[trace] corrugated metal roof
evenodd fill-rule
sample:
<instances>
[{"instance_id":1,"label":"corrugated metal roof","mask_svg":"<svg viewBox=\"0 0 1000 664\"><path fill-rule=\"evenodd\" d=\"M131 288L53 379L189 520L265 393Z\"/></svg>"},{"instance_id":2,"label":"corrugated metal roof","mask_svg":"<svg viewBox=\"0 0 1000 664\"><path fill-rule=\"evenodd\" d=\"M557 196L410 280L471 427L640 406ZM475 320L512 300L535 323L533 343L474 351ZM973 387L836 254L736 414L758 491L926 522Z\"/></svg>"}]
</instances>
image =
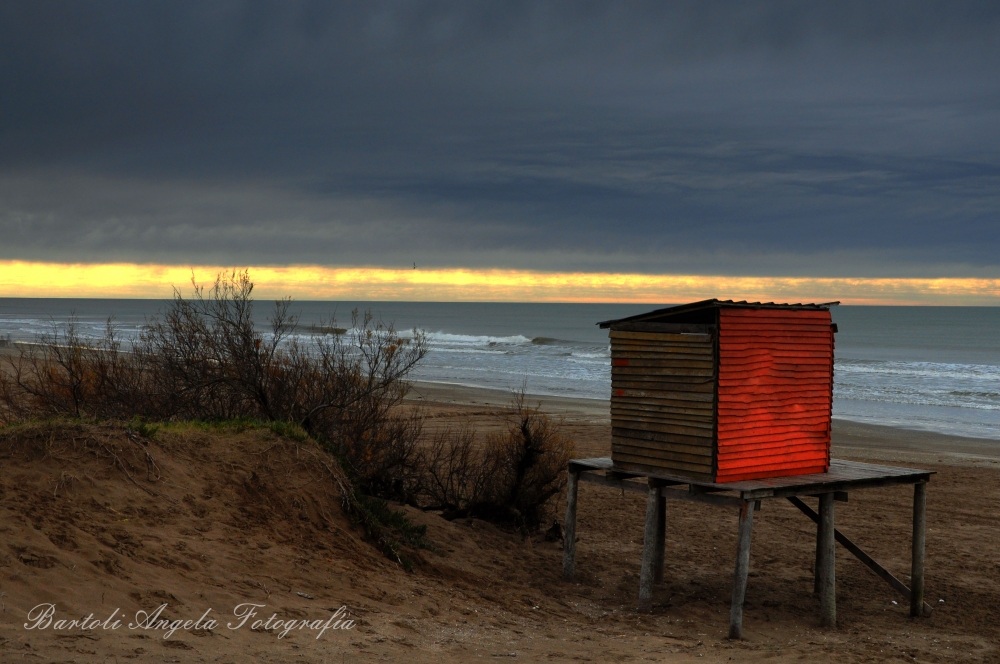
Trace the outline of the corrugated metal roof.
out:
<instances>
[{"instance_id":1,"label":"corrugated metal roof","mask_svg":"<svg viewBox=\"0 0 1000 664\"><path fill-rule=\"evenodd\" d=\"M616 323L650 321L692 311L709 308L781 309L794 310L828 310L832 306L838 305L839 301L820 303L791 303L757 302L710 299L697 302L660 309L620 319L603 321L597 324L602 328L606 328Z\"/></svg>"}]
</instances>

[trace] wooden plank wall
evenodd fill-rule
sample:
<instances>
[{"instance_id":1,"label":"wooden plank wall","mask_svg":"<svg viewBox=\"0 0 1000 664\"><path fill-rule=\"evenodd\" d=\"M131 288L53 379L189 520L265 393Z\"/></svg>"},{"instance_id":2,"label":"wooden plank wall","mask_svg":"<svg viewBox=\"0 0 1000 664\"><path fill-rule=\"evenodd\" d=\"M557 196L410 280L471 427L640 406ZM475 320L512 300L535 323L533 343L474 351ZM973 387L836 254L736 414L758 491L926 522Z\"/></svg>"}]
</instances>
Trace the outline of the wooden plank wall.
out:
<instances>
[{"instance_id":1,"label":"wooden plank wall","mask_svg":"<svg viewBox=\"0 0 1000 664\"><path fill-rule=\"evenodd\" d=\"M826 311L723 309L720 314L719 335L719 414L716 482L724 482L825 472L829 466L833 357L833 336L830 313Z\"/></svg>"},{"instance_id":2,"label":"wooden plank wall","mask_svg":"<svg viewBox=\"0 0 1000 664\"><path fill-rule=\"evenodd\" d=\"M611 418L612 422L612 457L616 466L638 470L663 470L710 482L713 478L713 455L715 380L714 338L712 333L673 333L636 330L634 324L627 330L612 328L610 333L612 364Z\"/></svg>"}]
</instances>

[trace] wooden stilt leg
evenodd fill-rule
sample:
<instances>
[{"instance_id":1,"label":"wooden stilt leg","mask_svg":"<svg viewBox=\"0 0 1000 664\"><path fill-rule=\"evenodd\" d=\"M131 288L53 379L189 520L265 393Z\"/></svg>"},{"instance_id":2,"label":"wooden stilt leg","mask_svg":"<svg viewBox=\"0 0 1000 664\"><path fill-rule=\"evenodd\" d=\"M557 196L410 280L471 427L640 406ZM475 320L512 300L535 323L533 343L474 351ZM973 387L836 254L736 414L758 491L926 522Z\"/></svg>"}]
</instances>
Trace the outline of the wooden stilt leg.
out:
<instances>
[{"instance_id":1,"label":"wooden stilt leg","mask_svg":"<svg viewBox=\"0 0 1000 664\"><path fill-rule=\"evenodd\" d=\"M644 542L640 573L639 604L639 612L649 612L652 608L652 596L657 543L658 537L660 489L653 480L649 480L649 485L644 533Z\"/></svg>"},{"instance_id":2,"label":"wooden stilt leg","mask_svg":"<svg viewBox=\"0 0 1000 664\"><path fill-rule=\"evenodd\" d=\"M666 497L661 495L658 500L657 529L656 533L657 535L655 546L654 573L654 583L662 583L664 575L665 543L666 509Z\"/></svg>"},{"instance_id":3,"label":"wooden stilt leg","mask_svg":"<svg viewBox=\"0 0 1000 664\"><path fill-rule=\"evenodd\" d=\"M576 529L577 496L578 488L579 472L571 469L568 473L567 480L567 496L566 513L564 526L563 563L563 577L568 580L573 578L575 571Z\"/></svg>"},{"instance_id":4,"label":"wooden stilt leg","mask_svg":"<svg viewBox=\"0 0 1000 664\"><path fill-rule=\"evenodd\" d=\"M820 521L817 521L816 528L816 544L814 570L814 594L819 595L821 591L821 570L823 566L822 526Z\"/></svg>"},{"instance_id":5,"label":"wooden stilt leg","mask_svg":"<svg viewBox=\"0 0 1000 664\"><path fill-rule=\"evenodd\" d=\"M819 503L819 513L820 519L818 544L820 548L820 586L821 626L829 628L836 628L836 600L834 512L834 497L832 493L820 494Z\"/></svg>"},{"instance_id":6,"label":"wooden stilt leg","mask_svg":"<svg viewBox=\"0 0 1000 664\"><path fill-rule=\"evenodd\" d=\"M926 536L926 482L918 482L914 486L911 575L910 588L910 615L916 617L923 613L925 544Z\"/></svg>"},{"instance_id":7,"label":"wooden stilt leg","mask_svg":"<svg viewBox=\"0 0 1000 664\"><path fill-rule=\"evenodd\" d=\"M753 505L752 501L743 501L740 511L736 562L735 567L731 609L729 639L742 639L742 621L743 605L745 600L749 567L751 539L752 535Z\"/></svg>"}]
</instances>

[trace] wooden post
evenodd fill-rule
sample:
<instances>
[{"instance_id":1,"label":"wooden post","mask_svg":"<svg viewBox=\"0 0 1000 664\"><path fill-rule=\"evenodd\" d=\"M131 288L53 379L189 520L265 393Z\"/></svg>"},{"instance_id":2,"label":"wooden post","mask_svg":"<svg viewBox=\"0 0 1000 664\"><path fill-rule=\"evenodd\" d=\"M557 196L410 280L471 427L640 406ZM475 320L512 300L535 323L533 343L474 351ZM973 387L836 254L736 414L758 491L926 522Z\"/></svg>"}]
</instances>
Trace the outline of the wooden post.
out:
<instances>
[{"instance_id":1,"label":"wooden post","mask_svg":"<svg viewBox=\"0 0 1000 664\"><path fill-rule=\"evenodd\" d=\"M814 568L814 594L819 595L821 591L821 570L823 566L823 553L824 549L822 543L822 520L816 522L816 544Z\"/></svg>"},{"instance_id":2,"label":"wooden post","mask_svg":"<svg viewBox=\"0 0 1000 664\"><path fill-rule=\"evenodd\" d=\"M648 481L648 491L647 506L644 530L644 542L640 573L639 604L638 611L643 612L650 612L652 608L652 599L656 550L658 539L660 489L651 477Z\"/></svg>"},{"instance_id":3,"label":"wooden post","mask_svg":"<svg viewBox=\"0 0 1000 664\"><path fill-rule=\"evenodd\" d=\"M819 500L820 534L818 544L820 551L820 586L821 626L829 628L836 628L836 598L834 512L835 501L832 493L820 494Z\"/></svg>"},{"instance_id":4,"label":"wooden post","mask_svg":"<svg viewBox=\"0 0 1000 664\"><path fill-rule=\"evenodd\" d=\"M664 575L665 547L666 507L666 496L660 495L658 502L657 527L657 536L655 544L654 573L654 583L662 583Z\"/></svg>"},{"instance_id":5,"label":"wooden post","mask_svg":"<svg viewBox=\"0 0 1000 664\"><path fill-rule=\"evenodd\" d=\"M914 617L920 616L923 612L925 547L926 533L926 482L917 482L914 486L911 574L910 587L910 615Z\"/></svg>"},{"instance_id":6,"label":"wooden post","mask_svg":"<svg viewBox=\"0 0 1000 664\"><path fill-rule=\"evenodd\" d=\"M752 532L753 512L753 501L743 501L740 508L737 550L732 597L729 638L738 640L742 638L742 612L746 594Z\"/></svg>"},{"instance_id":7,"label":"wooden post","mask_svg":"<svg viewBox=\"0 0 1000 664\"><path fill-rule=\"evenodd\" d=\"M578 483L580 471L574 470L571 465L567 478L567 496L566 513L564 526L563 559L563 577L568 580L572 579L575 573L576 525Z\"/></svg>"}]
</instances>

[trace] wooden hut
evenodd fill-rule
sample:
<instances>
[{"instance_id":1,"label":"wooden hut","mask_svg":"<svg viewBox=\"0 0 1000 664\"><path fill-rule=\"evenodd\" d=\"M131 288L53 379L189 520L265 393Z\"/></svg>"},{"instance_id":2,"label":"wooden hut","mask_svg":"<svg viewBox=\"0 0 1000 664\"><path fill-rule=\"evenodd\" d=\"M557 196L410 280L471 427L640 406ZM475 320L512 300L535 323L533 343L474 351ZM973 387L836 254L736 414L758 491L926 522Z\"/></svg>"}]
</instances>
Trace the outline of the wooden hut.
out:
<instances>
[{"instance_id":1,"label":"wooden hut","mask_svg":"<svg viewBox=\"0 0 1000 664\"><path fill-rule=\"evenodd\" d=\"M627 318L599 323L602 328L610 328L612 367L612 458L615 467L721 483L743 480L826 472L829 468L835 327L827 304L784 304L723 301L713 299L659 310Z\"/></svg>"}]
</instances>

